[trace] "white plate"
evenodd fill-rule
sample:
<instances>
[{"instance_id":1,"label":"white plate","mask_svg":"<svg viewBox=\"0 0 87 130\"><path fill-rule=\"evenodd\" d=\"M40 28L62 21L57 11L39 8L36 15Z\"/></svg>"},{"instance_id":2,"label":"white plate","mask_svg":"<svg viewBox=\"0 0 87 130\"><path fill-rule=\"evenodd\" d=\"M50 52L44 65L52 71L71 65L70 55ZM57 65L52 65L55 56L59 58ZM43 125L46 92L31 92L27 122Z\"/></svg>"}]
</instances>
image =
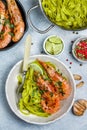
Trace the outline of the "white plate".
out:
<instances>
[{"instance_id":1,"label":"white plate","mask_svg":"<svg viewBox=\"0 0 87 130\"><path fill-rule=\"evenodd\" d=\"M61 105L61 109L59 111L52 115L48 117L41 117L30 114L31 115L25 115L20 112L17 106L17 101L16 90L18 85L17 84L17 76L20 72L21 74L22 63L23 61L18 62L12 69L10 72L6 81L6 88L5 86L6 97L9 105L13 112L20 118L25 121L29 123L37 124L41 125L51 123L61 118L69 111L72 106L75 94L75 83L73 77L71 73L64 64L57 59L51 56L43 55L34 55L36 56L31 56L29 59L29 63L38 58L39 59L45 61L49 61L55 64L61 71L64 75L66 75L69 80L69 83L72 87L72 92L68 99L67 99L63 101L62 101Z\"/></svg>"}]
</instances>

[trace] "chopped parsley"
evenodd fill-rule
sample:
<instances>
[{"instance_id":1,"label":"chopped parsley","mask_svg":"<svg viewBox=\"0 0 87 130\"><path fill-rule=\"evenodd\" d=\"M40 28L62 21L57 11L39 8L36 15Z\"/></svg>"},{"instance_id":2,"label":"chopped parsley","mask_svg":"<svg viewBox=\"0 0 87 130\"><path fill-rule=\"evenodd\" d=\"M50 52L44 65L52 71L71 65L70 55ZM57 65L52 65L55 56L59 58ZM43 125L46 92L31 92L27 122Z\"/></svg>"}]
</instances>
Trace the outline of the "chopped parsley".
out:
<instances>
[{"instance_id":1,"label":"chopped parsley","mask_svg":"<svg viewBox=\"0 0 87 130\"><path fill-rule=\"evenodd\" d=\"M58 85L61 87L62 86L62 82L60 81L58 81Z\"/></svg>"},{"instance_id":2,"label":"chopped parsley","mask_svg":"<svg viewBox=\"0 0 87 130\"><path fill-rule=\"evenodd\" d=\"M52 97L53 96L53 92L50 92L50 96Z\"/></svg>"},{"instance_id":3,"label":"chopped parsley","mask_svg":"<svg viewBox=\"0 0 87 130\"><path fill-rule=\"evenodd\" d=\"M13 38L14 34L15 33L10 32L9 33Z\"/></svg>"}]
</instances>

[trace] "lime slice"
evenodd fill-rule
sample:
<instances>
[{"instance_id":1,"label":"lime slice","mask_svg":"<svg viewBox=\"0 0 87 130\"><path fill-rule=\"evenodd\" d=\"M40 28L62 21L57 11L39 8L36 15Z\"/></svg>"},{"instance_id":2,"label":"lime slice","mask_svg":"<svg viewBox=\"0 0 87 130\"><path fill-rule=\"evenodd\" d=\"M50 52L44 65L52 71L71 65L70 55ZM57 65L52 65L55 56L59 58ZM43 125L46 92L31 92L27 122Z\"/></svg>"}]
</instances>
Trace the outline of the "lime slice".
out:
<instances>
[{"instance_id":1,"label":"lime slice","mask_svg":"<svg viewBox=\"0 0 87 130\"><path fill-rule=\"evenodd\" d=\"M62 51L63 47L63 46L62 42L61 44L53 44L53 50L54 54L58 54Z\"/></svg>"},{"instance_id":2,"label":"lime slice","mask_svg":"<svg viewBox=\"0 0 87 130\"><path fill-rule=\"evenodd\" d=\"M30 67L31 67L36 71L37 71L43 75L43 70L39 63L36 61L34 63L33 61L30 65Z\"/></svg>"},{"instance_id":3,"label":"lime slice","mask_svg":"<svg viewBox=\"0 0 87 130\"><path fill-rule=\"evenodd\" d=\"M51 44L48 40L45 45L45 47L48 53L52 54L53 52L52 42Z\"/></svg>"},{"instance_id":4,"label":"lime slice","mask_svg":"<svg viewBox=\"0 0 87 130\"><path fill-rule=\"evenodd\" d=\"M62 41L59 37L55 36L52 37L51 38L50 36L49 41L53 43L58 43L59 44L60 43L61 45Z\"/></svg>"}]
</instances>

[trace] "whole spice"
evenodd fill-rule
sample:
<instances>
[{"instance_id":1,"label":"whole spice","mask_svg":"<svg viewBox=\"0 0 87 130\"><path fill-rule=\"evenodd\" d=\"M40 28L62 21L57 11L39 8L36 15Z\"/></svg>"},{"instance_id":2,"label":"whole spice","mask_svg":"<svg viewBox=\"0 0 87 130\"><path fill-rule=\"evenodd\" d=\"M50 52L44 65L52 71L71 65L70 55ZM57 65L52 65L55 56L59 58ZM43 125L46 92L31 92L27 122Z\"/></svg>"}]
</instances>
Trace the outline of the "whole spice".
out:
<instances>
[{"instance_id":1,"label":"whole spice","mask_svg":"<svg viewBox=\"0 0 87 130\"><path fill-rule=\"evenodd\" d=\"M69 63L72 64L72 62Z\"/></svg>"},{"instance_id":2,"label":"whole spice","mask_svg":"<svg viewBox=\"0 0 87 130\"><path fill-rule=\"evenodd\" d=\"M68 59L65 60L68 61Z\"/></svg>"},{"instance_id":3,"label":"whole spice","mask_svg":"<svg viewBox=\"0 0 87 130\"><path fill-rule=\"evenodd\" d=\"M84 81L82 81L77 84L76 85L77 88L79 88L83 86L84 85Z\"/></svg>"},{"instance_id":4,"label":"whole spice","mask_svg":"<svg viewBox=\"0 0 87 130\"><path fill-rule=\"evenodd\" d=\"M74 114L78 116L82 116L84 113L87 107L86 103L87 105L87 101L85 99L81 99L76 101L75 102L73 105L72 109Z\"/></svg>"},{"instance_id":5,"label":"whole spice","mask_svg":"<svg viewBox=\"0 0 87 130\"><path fill-rule=\"evenodd\" d=\"M73 74L75 80L81 80L82 78L83 77L78 74Z\"/></svg>"},{"instance_id":6,"label":"whole spice","mask_svg":"<svg viewBox=\"0 0 87 130\"><path fill-rule=\"evenodd\" d=\"M75 33L78 34L78 32Z\"/></svg>"},{"instance_id":7,"label":"whole spice","mask_svg":"<svg viewBox=\"0 0 87 130\"><path fill-rule=\"evenodd\" d=\"M82 64L79 65L82 66Z\"/></svg>"}]
</instances>

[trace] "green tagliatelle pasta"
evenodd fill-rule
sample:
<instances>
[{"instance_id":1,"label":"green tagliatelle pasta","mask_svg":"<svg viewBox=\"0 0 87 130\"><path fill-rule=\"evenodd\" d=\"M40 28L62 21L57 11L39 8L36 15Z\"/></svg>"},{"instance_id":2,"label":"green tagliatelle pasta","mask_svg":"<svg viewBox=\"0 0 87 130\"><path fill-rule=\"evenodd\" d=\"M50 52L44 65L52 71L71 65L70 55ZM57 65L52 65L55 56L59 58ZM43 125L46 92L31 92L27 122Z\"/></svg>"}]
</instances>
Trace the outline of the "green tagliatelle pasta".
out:
<instances>
[{"instance_id":1,"label":"green tagliatelle pasta","mask_svg":"<svg viewBox=\"0 0 87 130\"><path fill-rule=\"evenodd\" d=\"M65 28L66 29L78 29L82 28L87 27L87 0L42 0L42 6L47 17L54 23L60 26Z\"/></svg>"},{"instance_id":2,"label":"green tagliatelle pasta","mask_svg":"<svg viewBox=\"0 0 87 130\"><path fill-rule=\"evenodd\" d=\"M26 78L24 82L22 94L22 96L19 101L18 104L20 110L23 114L27 114L26 115L31 113L39 116L47 117L49 114L46 113L42 110L40 102L41 102L41 95L39 90L38 87L33 79L34 77L34 69L31 67L30 66L27 72L26 77Z\"/></svg>"}]
</instances>

